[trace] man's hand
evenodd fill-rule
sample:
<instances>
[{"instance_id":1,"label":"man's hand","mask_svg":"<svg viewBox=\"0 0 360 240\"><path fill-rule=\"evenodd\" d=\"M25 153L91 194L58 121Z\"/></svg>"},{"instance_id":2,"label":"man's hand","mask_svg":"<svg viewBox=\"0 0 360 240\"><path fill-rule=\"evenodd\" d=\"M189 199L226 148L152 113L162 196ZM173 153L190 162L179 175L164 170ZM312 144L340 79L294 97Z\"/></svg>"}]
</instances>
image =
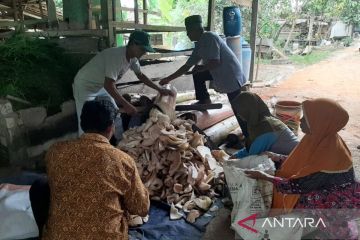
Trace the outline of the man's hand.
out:
<instances>
[{"instance_id":1,"label":"man's hand","mask_svg":"<svg viewBox=\"0 0 360 240\"><path fill-rule=\"evenodd\" d=\"M161 79L159 83L160 85L164 85L168 84L171 80L166 77L162 79Z\"/></svg>"},{"instance_id":2,"label":"man's hand","mask_svg":"<svg viewBox=\"0 0 360 240\"><path fill-rule=\"evenodd\" d=\"M161 95L165 95L166 96L167 95L174 96L174 92L168 89L164 88L160 88L159 91L159 92Z\"/></svg>"},{"instance_id":3,"label":"man's hand","mask_svg":"<svg viewBox=\"0 0 360 240\"><path fill-rule=\"evenodd\" d=\"M257 179L271 181L272 179L274 177L262 171L254 170L245 170L244 172L247 176L248 177L253 179Z\"/></svg>"},{"instance_id":4,"label":"man's hand","mask_svg":"<svg viewBox=\"0 0 360 240\"><path fill-rule=\"evenodd\" d=\"M124 111L128 114L132 116L136 115L138 112L136 108L131 104L127 104L123 106Z\"/></svg>"}]
</instances>

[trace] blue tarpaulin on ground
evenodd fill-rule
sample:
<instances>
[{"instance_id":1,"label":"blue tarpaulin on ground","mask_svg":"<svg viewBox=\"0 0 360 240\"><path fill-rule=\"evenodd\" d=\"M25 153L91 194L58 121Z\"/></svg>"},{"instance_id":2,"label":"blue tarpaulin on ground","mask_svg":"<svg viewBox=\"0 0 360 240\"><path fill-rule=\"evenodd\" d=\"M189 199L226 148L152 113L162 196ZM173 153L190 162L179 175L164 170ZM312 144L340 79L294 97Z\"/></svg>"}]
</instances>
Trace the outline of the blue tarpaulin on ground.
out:
<instances>
[{"instance_id":1,"label":"blue tarpaulin on ground","mask_svg":"<svg viewBox=\"0 0 360 240\"><path fill-rule=\"evenodd\" d=\"M177 220L170 220L169 214L170 212L170 206L162 202L152 201L150 210L149 215L149 221L145 224L139 227L129 229L129 236L130 240L171 240L188 240L201 239L206 230L206 225L211 221L214 216L214 213L205 213L202 217L198 218L195 223L190 223L186 222L184 218ZM214 204L220 205L220 201L218 201Z\"/></svg>"}]
</instances>

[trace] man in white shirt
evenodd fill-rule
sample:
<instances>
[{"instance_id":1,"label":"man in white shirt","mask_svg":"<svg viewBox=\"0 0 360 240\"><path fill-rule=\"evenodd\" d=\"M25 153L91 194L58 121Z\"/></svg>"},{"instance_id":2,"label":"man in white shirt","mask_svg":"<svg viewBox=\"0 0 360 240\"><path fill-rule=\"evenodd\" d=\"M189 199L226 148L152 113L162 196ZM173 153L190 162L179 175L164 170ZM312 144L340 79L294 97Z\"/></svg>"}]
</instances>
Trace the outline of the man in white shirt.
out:
<instances>
[{"instance_id":1,"label":"man in white shirt","mask_svg":"<svg viewBox=\"0 0 360 240\"><path fill-rule=\"evenodd\" d=\"M187 34L190 40L196 42L192 54L186 63L175 72L169 76L164 78L160 81L160 85L166 84L188 72L191 67L195 66L192 70L197 104L206 104L211 103L210 97L206 85L206 81L212 81L214 89L218 92L227 94L229 101L234 109L234 104L237 104L232 100L242 91L247 90L245 77L242 71L241 65L236 56L220 36L213 32L205 32L202 26L202 20L200 15L194 15L186 18L185 23ZM237 116L237 119L244 135L248 136L246 124L241 118ZM202 59L204 65L198 65Z\"/></svg>"},{"instance_id":2,"label":"man in white shirt","mask_svg":"<svg viewBox=\"0 0 360 240\"><path fill-rule=\"evenodd\" d=\"M141 72L138 59L142 57L147 52L155 52L150 45L150 36L146 32L140 31L135 31L130 35L128 45L123 47L111 48L106 49L98 54L79 70L75 78L73 88L78 118L78 122L80 123L80 116L83 105L86 101L94 100L98 95L109 95L114 104L123 108L128 115L135 115L137 112L136 108L129 102L123 98L116 88L116 84L122 77L128 69L132 69L140 81L164 95L172 94L171 91L157 85L152 82L146 75ZM79 124L79 135L83 133L83 132Z\"/></svg>"}]
</instances>

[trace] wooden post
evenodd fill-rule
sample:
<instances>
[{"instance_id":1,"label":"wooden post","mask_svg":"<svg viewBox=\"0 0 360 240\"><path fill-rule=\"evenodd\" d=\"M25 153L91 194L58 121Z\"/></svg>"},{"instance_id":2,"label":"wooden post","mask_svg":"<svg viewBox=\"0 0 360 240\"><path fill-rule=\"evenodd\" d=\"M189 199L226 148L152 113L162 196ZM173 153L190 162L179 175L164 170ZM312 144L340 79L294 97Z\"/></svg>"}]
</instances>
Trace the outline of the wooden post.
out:
<instances>
[{"instance_id":1,"label":"wooden post","mask_svg":"<svg viewBox=\"0 0 360 240\"><path fill-rule=\"evenodd\" d=\"M147 0L143 0L143 24L146 25L147 23L147 9L148 11L147 6Z\"/></svg>"},{"instance_id":2,"label":"wooden post","mask_svg":"<svg viewBox=\"0 0 360 240\"><path fill-rule=\"evenodd\" d=\"M215 6L215 0L209 0L208 9L208 25L207 27L209 31L214 31L214 22Z\"/></svg>"},{"instance_id":3,"label":"wooden post","mask_svg":"<svg viewBox=\"0 0 360 240\"><path fill-rule=\"evenodd\" d=\"M38 3L41 16L41 19L44 19L44 14L42 6L42 0L38 0Z\"/></svg>"},{"instance_id":4,"label":"wooden post","mask_svg":"<svg viewBox=\"0 0 360 240\"><path fill-rule=\"evenodd\" d=\"M108 24L107 22L108 28L108 35L109 33L108 39L109 37L108 41L109 47L111 47L115 46L115 35L114 26L110 23L114 21L115 21L114 18L114 0L107 0L107 6L108 14L107 12L108 20Z\"/></svg>"},{"instance_id":5,"label":"wooden post","mask_svg":"<svg viewBox=\"0 0 360 240\"><path fill-rule=\"evenodd\" d=\"M255 45L256 41L257 23L258 5L259 0L253 0L252 3L252 15L251 24L250 41L251 51L252 49L251 56L251 61L250 70L249 79L252 84L254 76L255 57L256 46Z\"/></svg>"},{"instance_id":6,"label":"wooden post","mask_svg":"<svg viewBox=\"0 0 360 240\"><path fill-rule=\"evenodd\" d=\"M14 21L18 21L18 11L17 4L17 0L12 0L12 4L14 11Z\"/></svg>"},{"instance_id":7,"label":"wooden post","mask_svg":"<svg viewBox=\"0 0 360 240\"><path fill-rule=\"evenodd\" d=\"M136 0L134 0L134 10L135 24L138 24L139 22L139 12L138 1Z\"/></svg>"},{"instance_id":8,"label":"wooden post","mask_svg":"<svg viewBox=\"0 0 360 240\"><path fill-rule=\"evenodd\" d=\"M21 0L19 0L18 5L19 3L19 15L21 23L21 25L20 30L23 31L25 27L24 24L24 16L23 1Z\"/></svg>"},{"instance_id":9,"label":"wooden post","mask_svg":"<svg viewBox=\"0 0 360 240\"><path fill-rule=\"evenodd\" d=\"M258 73L259 69L260 60L262 45L262 38L260 37L259 47L258 47L257 62L256 73L255 77L255 81L257 81L258 77Z\"/></svg>"},{"instance_id":10,"label":"wooden post","mask_svg":"<svg viewBox=\"0 0 360 240\"><path fill-rule=\"evenodd\" d=\"M92 18L92 7L91 0L88 0L88 29L93 29Z\"/></svg>"},{"instance_id":11,"label":"wooden post","mask_svg":"<svg viewBox=\"0 0 360 240\"><path fill-rule=\"evenodd\" d=\"M307 38L309 47L311 44L313 32L314 18L313 16L312 16L310 16L309 27L308 36Z\"/></svg>"}]
</instances>

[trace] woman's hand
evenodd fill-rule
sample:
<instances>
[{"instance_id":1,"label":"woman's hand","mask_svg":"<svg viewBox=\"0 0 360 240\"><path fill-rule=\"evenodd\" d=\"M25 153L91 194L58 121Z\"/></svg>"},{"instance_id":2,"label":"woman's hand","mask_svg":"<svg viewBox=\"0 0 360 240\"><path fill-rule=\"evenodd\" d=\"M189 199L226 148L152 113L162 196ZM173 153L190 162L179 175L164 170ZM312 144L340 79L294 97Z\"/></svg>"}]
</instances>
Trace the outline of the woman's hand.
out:
<instances>
[{"instance_id":1,"label":"woman's hand","mask_svg":"<svg viewBox=\"0 0 360 240\"><path fill-rule=\"evenodd\" d=\"M273 178L274 177L262 171L256 170L245 170L244 172L247 176L248 177L254 179L258 179L263 180L272 181Z\"/></svg>"},{"instance_id":2,"label":"woman's hand","mask_svg":"<svg viewBox=\"0 0 360 240\"><path fill-rule=\"evenodd\" d=\"M273 162L280 162L282 158L282 155L271 152L266 151L268 152L264 152L260 155L265 155L269 157Z\"/></svg>"}]
</instances>

